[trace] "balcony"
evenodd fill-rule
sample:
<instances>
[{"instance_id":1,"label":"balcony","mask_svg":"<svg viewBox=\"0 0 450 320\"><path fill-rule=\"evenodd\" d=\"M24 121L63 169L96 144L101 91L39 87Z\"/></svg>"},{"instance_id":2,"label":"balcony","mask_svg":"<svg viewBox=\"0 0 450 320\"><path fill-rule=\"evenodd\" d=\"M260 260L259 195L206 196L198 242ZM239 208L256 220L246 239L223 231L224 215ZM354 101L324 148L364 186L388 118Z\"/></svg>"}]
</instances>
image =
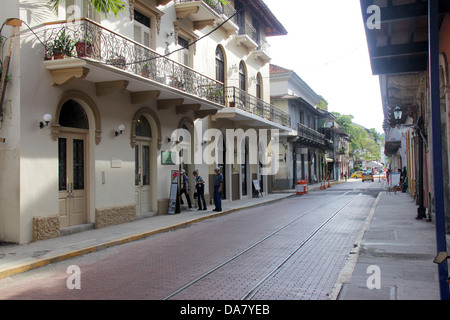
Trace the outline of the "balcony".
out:
<instances>
[{"instance_id":1,"label":"balcony","mask_svg":"<svg viewBox=\"0 0 450 320\"><path fill-rule=\"evenodd\" d=\"M228 35L236 34L238 32L239 28L237 20L236 11L228 2L227 4L223 6L223 14L222 19L223 20L219 21L221 25L223 22L222 28L223 28L227 31Z\"/></svg>"},{"instance_id":2,"label":"balcony","mask_svg":"<svg viewBox=\"0 0 450 320\"><path fill-rule=\"evenodd\" d=\"M294 143L298 143L309 146L321 148L325 148L327 145L328 140L327 140L325 135L298 122L297 127L297 136L290 138L289 141Z\"/></svg>"},{"instance_id":3,"label":"balcony","mask_svg":"<svg viewBox=\"0 0 450 320\"><path fill-rule=\"evenodd\" d=\"M291 118L290 115L276 108L272 105L235 87L227 87L225 90L225 99L228 107L219 111L215 117L215 119L222 118L233 118L233 120L254 127L262 127L279 129L289 131Z\"/></svg>"},{"instance_id":4,"label":"balcony","mask_svg":"<svg viewBox=\"0 0 450 320\"><path fill-rule=\"evenodd\" d=\"M134 41L107 29L88 19L82 19L74 23L58 22L45 24L44 38L47 50L44 63L52 76L54 85L60 85L74 78L81 78L95 83L126 84L123 89L133 92L150 92L152 97L159 91L158 97L164 99L171 99L178 98L197 109L221 109L224 105L223 84L179 63L167 58L144 46ZM59 42L71 43L64 52L66 59L58 59L57 52L52 51L52 47Z\"/></svg>"},{"instance_id":5,"label":"balcony","mask_svg":"<svg viewBox=\"0 0 450 320\"><path fill-rule=\"evenodd\" d=\"M258 46L254 52L255 58L260 59L262 62L266 63L270 62L271 59L270 54L270 46L268 42L264 40L260 40Z\"/></svg>"},{"instance_id":6,"label":"balcony","mask_svg":"<svg viewBox=\"0 0 450 320\"><path fill-rule=\"evenodd\" d=\"M223 12L223 7L222 3L217 0L175 0L175 7L177 19L189 19L193 22L195 30L199 30L207 26L213 26L215 22L220 20L222 16Z\"/></svg>"},{"instance_id":7,"label":"balcony","mask_svg":"<svg viewBox=\"0 0 450 320\"><path fill-rule=\"evenodd\" d=\"M248 51L250 52L254 50L258 47L257 34L257 30L252 26L250 22L246 21L239 26L239 29L238 34L236 37L237 45L241 45L247 48Z\"/></svg>"}]
</instances>

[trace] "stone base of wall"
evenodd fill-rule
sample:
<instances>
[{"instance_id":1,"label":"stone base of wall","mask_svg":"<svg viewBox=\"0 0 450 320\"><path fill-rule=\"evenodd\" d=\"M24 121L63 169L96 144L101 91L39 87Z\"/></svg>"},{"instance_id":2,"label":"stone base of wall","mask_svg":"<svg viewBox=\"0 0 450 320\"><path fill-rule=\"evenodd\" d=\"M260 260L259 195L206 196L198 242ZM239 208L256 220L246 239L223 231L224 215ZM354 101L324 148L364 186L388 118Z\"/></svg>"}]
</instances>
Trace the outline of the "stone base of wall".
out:
<instances>
[{"instance_id":1,"label":"stone base of wall","mask_svg":"<svg viewBox=\"0 0 450 320\"><path fill-rule=\"evenodd\" d=\"M169 203L169 199L159 199L157 205L157 215L167 215L168 213Z\"/></svg>"},{"instance_id":2,"label":"stone base of wall","mask_svg":"<svg viewBox=\"0 0 450 320\"><path fill-rule=\"evenodd\" d=\"M40 217L33 217L33 241L37 241L50 239L60 237L60 219L59 215L52 215L54 216Z\"/></svg>"},{"instance_id":3,"label":"stone base of wall","mask_svg":"<svg viewBox=\"0 0 450 320\"><path fill-rule=\"evenodd\" d=\"M96 209L95 218L95 228L97 229L124 223L134 221L136 218L136 205L134 204L127 205L114 207Z\"/></svg>"}]
</instances>

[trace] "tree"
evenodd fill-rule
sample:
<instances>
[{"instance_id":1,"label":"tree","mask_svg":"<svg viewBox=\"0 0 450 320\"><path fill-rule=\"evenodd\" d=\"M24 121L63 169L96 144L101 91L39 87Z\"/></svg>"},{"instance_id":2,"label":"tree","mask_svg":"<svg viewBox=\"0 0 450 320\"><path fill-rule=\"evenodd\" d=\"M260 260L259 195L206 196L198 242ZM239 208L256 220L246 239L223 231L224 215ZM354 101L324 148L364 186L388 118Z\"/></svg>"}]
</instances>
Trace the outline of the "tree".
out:
<instances>
[{"instance_id":1,"label":"tree","mask_svg":"<svg viewBox=\"0 0 450 320\"><path fill-rule=\"evenodd\" d=\"M121 0L87 0L87 2L93 9L99 13L104 15L105 17L112 12L116 18L120 12L125 8L125 3ZM53 11L58 12L58 8L61 0L49 0L47 5L51 7Z\"/></svg>"},{"instance_id":2,"label":"tree","mask_svg":"<svg viewBox=\"0 0 450 320\"><path fill-rule=\"evenodd\" d=\"M360 126L353 124L352 120L355 118L351 115L342 115L337 112L331 112L336 118L341 130L347 133L350 137L351 142L349 143L350 152L356 159L360 159L368 161L377 160L380 156L380 151L379 144L382 143L383 137L374 129L370 129L370 134Z\"/></svg>"},{"instance_id":3,"label":"tree","mask_svg":"<svg viewBox=\"0 0 450 320\"><path fill-rule=\"evenodd\" d=\"M328 111L328 104L327 100L326 100L321 96L319 96L320 100L318 104L317 105L317 109L319 109L323 110Z\"/></svg>"}]
</instances>

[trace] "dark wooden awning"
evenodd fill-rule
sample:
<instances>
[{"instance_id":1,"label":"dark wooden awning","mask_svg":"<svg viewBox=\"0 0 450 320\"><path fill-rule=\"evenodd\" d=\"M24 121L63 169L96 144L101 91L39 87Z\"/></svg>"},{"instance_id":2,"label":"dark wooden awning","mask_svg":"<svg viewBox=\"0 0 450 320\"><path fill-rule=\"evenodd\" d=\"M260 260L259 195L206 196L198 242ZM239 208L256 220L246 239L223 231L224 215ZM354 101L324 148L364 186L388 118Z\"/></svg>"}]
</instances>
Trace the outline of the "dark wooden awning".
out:
<instances>
[{"instance_id":1,"label":"dark wooden awning","mask_svg":"<svg viewBox=\"0 0 450 320\"><path fill-rule=\"evenodd\" d=\"M427 70L428 52L428 0L360 0L363 19L367 40L373 75L406 73L423 71ZM369 29L366 22L371 19L372 12L367 13L367 8L372 5L377 5L381 10L381 29ZM441 24L445 13L450 13L450 1L446 0L439 0L440 22Z\"/></svg>"}]
</instances>

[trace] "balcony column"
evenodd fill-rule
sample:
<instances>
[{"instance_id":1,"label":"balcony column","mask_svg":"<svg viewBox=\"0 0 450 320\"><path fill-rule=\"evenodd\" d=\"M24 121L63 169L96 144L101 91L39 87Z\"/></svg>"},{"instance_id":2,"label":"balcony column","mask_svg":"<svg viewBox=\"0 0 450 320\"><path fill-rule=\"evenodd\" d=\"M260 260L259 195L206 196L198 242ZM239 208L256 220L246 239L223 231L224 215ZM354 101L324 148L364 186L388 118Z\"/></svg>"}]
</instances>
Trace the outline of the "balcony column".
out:
<instances>
[{"instance_id":1,"label":"balcony column","mask_svg":"<svg viewBox=\"0 0 450 320\"><path fill-rule=\"evenodd\" d=\"M428 28L429 50L429 70L430 96L431 116L432 136L433 172L435 211L437 254L447 256L447 250L445 220L444 195L443 188L442 165L442 146L441 127L440 94L439 63L439 0L428 0ZM449 300L450 296L448 280L448 270L447 257L438 265L440 290L441 300Z\"/></svg>"}]
</instances>

